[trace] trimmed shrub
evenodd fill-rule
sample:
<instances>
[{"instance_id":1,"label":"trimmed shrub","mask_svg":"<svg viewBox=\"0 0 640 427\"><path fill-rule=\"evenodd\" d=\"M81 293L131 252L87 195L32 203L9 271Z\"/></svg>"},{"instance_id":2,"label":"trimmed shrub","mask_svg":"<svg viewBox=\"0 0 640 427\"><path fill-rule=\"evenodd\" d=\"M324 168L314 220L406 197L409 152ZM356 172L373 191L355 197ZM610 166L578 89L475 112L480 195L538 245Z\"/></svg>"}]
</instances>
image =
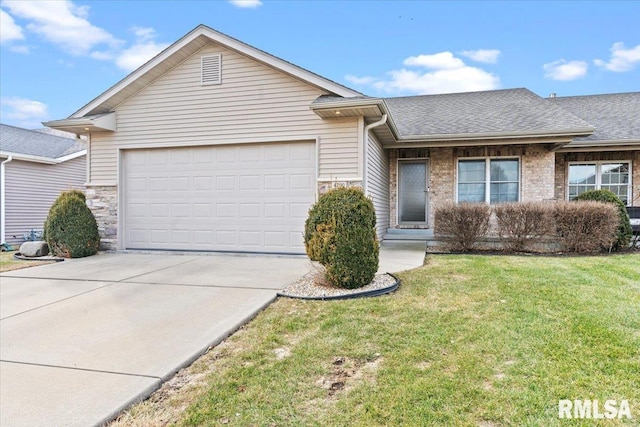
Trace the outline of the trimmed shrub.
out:
<instances>
[{"instance_id":1,"label":"trimmed shrub","mask_svg":"<svg viewBox=\"0 0 640 427\"><path fill-rule=\"evenodd\" d=\"M618 216L618 224L616 236L616 240L613 245L613 250L619 250L628 247L631 241L632 235L632 228L630 223L630 219L624 204L612 191L604 189L606 190L590 190L582 193L575 198L574 201L583 201L588 200L604 202L613 204L617 208Z\"/></svg>"},{"instance_id":2,"label":"trimmed shrub","mask_svg":"<svg viewBox=\"0 0 640 427\"><path fill-rule=\"evenodd\" d=\"M310 210L305 225L304 243L307 253L312 260L317 261L325 266L327 279L335 286L350 289L365 286L372 281L378 268L379 254L379 246L376 236L375 226L376 220L373 204L359 188L336 188L321 196L317 203Z\"/></svg>"},{"instance_id":3,"label":"trimmed shrub","mask_svg":"<svg viewBox=\"0 0 640 427\"><path fill-rule=\"evenodd\" d=\"M84 194L76 189L61 194L51 207L45 223L45 238L53 255L74 258L85 257L97 253L100 241L96 220L90 210L86 205Z\"/></svg>"},{"instance_id":4,"label":"trimmed shrub","mask_svg":"<svg viewBox=\"0 0 640 427\"><path fill-rule=\"evenodd\" d=\"M305 225L304 240L307 253L311 260L322 262L321 255L321 247L318 247L317 241L310 245L311 240L318 230L318 226L322 224L326 227L331 228L332 221L335 219L336 224L341 224L347 228L354 226L361 226L374 229L376 221L375 212L372 202L366 198L361 190L356 188L337 188L329 191L320 197L319 199L310 210Z\"/></svg>"},{"instance_id":5,"label":"trimmed shrub","mask_svg":"<svg viewBox=\"0 0 640 427\"><path fill-rule=\"evenodd\" d=\"M530 244L539 242L541 237L551 232L551 216L552 204L541 202L522 202L520 203L511 203L496 205L493 209L496 219L498 233L501 239L502 246L505 251L524 251L530 249Z\"/></svg>"},{"instance_id":6,"label":"trimmed shrub","mask_svg":"<svg viewBox=\"0 0 640 427\"><path fill-rule=\"evenodd\" d=\"M485 204L475 204L471 203L457 204L450 203L442 206L435 209L434 218L434 232L437 239L444 243L449 250L456 251L470 251L477 248L480 239L487 234L489 227L490 214L491 214L490 208Z\"/></svg>"},{"instance_id":7,"label":"trimmed shrub","mask_svg":"<svg viewBox=\"0 0 640 427\"><path fill-rule=\"evenodd\" d=\"M566 252L591 253L609 249L616 241L619 222L617 209L610 203L591 201L576 201L554 203L553 218L557 235L562 250Z\"/></svg>"},{"instance_id":8,"label":"trimmed shrub","mask_svg":"<svg viewBox=\"0 0 640 427\"><path fill-rule=\"evenodd\" d=\"M326 277L331 284L340 288L353 289L368 285L374 279L379 263L379 244L375 235L375 229L360 227L347 228L336 224L334 233L327 256L328 260L326 264Z\"/></svg>"}]
</instances>

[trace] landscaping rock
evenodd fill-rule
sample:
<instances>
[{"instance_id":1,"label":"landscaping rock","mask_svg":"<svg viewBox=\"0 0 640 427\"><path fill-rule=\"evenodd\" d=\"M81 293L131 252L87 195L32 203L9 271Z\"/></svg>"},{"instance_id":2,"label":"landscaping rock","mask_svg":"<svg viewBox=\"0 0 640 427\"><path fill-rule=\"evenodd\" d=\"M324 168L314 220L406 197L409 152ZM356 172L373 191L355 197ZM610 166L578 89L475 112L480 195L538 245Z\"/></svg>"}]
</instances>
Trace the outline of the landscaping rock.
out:
<instances>
[{"instance_id":1,"label":"landscaping rock","mask_svg":"<svg viewBox=\"0 0 640 427\"><path fill-rule=\"evenodd\" d=\"M23 243L20 247L19 251L23 256L30 257L38 257L45 256L49 254L49 249L48 244L44 241L29 241Z\"/></svg>"}]
</instances>

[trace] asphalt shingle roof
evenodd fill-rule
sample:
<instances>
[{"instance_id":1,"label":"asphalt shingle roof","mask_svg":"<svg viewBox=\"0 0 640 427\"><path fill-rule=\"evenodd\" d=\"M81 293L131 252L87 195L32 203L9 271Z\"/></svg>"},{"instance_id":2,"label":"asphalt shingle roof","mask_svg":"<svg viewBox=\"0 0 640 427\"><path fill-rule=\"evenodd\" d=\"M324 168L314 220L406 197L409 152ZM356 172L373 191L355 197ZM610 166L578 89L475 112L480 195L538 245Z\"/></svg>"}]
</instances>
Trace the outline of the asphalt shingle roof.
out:
<instances>
[{"instance_id":1,"label":"asphalt shingle roof","mask_svg":"<svg viewBox=\"0 0 640 427\"><path fill-rule=\"evenodd\" d=\"M595 126L596 130L593 134L587 137L575 138L579 141L618 141L631 140L640 141L640 92L579 96L548 98L550 102L570 112Z\"/></svg>"},{"instance_id":2,"label":"asphalt shingle roof","mask_svg":"<svg viewBox=\"0 0 640 427\"><path fill-rule=\"evenodd\" d=\"M20 128L8 125L0 124L0 151L18 154L36 156L53 159L57 159L86 149L86 143L81 140L68 138Z\"/></svg>"},{"instance_id":3,"label":"asphalt shingle roof","mask_svg":"<svg viewBox=\"0 0 640 427\"><path fill-rule=\"evenodd\" d=\"M427 137L431 135L459 135L525 133L550 133L581 130L586 131L593 127L587 122L560 107L524 88L449 94L385 98L385 102L402 138L414 136Z\"/></svg>"}]
</instances>

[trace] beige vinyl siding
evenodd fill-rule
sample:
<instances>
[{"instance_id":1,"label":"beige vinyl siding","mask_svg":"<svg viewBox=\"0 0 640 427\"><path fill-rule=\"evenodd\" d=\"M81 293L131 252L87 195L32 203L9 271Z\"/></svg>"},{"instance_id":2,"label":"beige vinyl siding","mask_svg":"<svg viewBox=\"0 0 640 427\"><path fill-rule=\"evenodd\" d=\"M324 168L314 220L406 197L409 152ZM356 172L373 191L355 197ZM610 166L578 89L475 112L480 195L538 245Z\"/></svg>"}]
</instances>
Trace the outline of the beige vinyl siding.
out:
<instances>
[{"instance_id":1,"label":"beige vinyl siding","mask_svg":"<svg viewBox=\"0 0 640 427\"><path fill-rule=\"evenodd\" d=\"M51 165L15 160L5 165L6 187L5 191L6 215L6 241L14 246L23 242L23 234L33 229L42 230L50 207L62 191L72 189L79 189L83 191L86 174L86 156L79 157L59 164Z\"/></svg>"},{"instance_id":2,"label":"beige vinyl siding","mask_svg":"<svg viewBox=\"0 0 640 427\"><path fill-rule=\"evenodd\" d=\"M377 221L376 227L379 240L385 234L389 226L390 212L389 157L388 152L383 149L382 146L373 134L369 133L367 140L367 195L372 198L376 213Z\"/></svg>"},{"instance_id":3,"label":"beige vinyl siding","mask_svg":"<svg viewBox=\"0 0 640 427\"><path fill-rule=\"evenodd\" d=\"M324 92L317 88L228 49L211 43L117 107L117 131L113 133L93 133L91 140L91 182L117 182L117 148L167 147L304 140L320 139L319 164L320 177L358 177L358 118L326 120L315 115L309 108L310 103ZM222 53L222 83L218 85L201 85L201 56Z\"/></svg>"}]
</instances>

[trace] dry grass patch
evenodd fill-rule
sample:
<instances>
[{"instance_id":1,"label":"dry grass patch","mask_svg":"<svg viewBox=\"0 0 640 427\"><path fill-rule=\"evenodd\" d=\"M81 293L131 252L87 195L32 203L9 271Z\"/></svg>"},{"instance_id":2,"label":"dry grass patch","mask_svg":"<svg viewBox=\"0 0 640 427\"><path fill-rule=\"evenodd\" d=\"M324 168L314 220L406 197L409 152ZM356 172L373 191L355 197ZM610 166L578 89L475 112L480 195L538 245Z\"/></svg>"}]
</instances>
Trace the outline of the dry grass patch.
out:
<instances>
[{"instance_id":1,"label":"dry grass patch","mask_svg":"<svg viewBox=\"0 0 640 427\"><path fill-rule=\"evenodd\" d=\"M55 261L43 261L21 260L14 259L14 255L17 251L8 251L6 252L0 252L0 272L5 272L42 265L50 264Z\"/></svg>"}]
</instances>

